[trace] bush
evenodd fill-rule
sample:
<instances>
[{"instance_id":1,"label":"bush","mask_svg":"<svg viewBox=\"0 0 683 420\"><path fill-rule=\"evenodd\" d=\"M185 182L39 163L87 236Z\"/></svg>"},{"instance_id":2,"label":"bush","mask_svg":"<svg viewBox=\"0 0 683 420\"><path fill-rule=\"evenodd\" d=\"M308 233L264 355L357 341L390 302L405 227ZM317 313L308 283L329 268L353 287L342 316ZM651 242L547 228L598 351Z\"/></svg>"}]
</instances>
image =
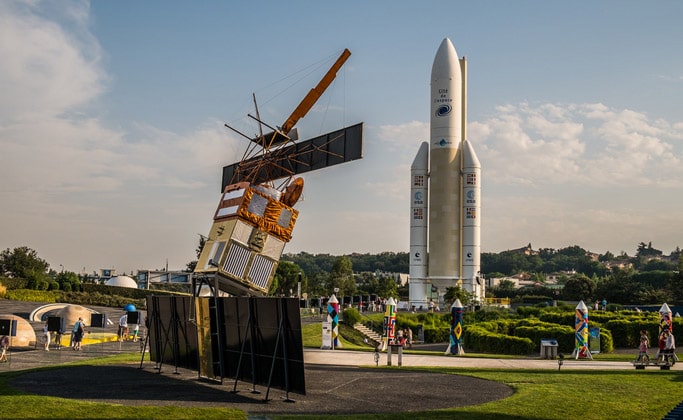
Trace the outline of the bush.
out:
<instances>
[{"instance_id":1,"label":"bush","mask_svg":"<svg viewBox=\"0 0 683 420\"><path fill-rule=\"evenodd\" d=\"M4 278L0 278L0 282L9 290L18 289L28 289L28 280L21 278L8 278L2 277Z\"/></svg>"},{"instance_id":2,"label":"bush","mask_svg":"<svg viewBox=\"0 0 683 420\"><path fill-rule=\"evenodd\" d=\"M343 320L345 324L350 326L353 327L357 322L358 324L361 320L361 316L357 309L353 308L350 308L343 311Z\"/></svg>"},{"instance_id":3,"label":"bush","mask_svg":"<svg viewBox=\"0 0 683 420\"><path fill-rule=\"evenodd\" d=\"M540 317L542 310L542 309L538 307L521 306L517 308L517 314L521 317Z\"/></svg>"},{"instance_id":4,"label":"bush","mask_svg":"<svg viewBox=\"0 0 683 420\"><path fill-rule=\"evenodd\" d=\"M509 314L506 309L498 308L488 308L473 312L469 311L465 312L463 316L463 322L467 324L472 324L477 322L492 321L509 318Z\"/></svg>"},{"instance_id":5,"label":"bush","mask_svg":"<svg viewBox=\"0 0 683 420\"><path fill-rule=\"evenodd\" d=\"M479 352L488 352L506 354L526 355L533 352L533 342L527 338L511 336L490 331L478 325L472 325L464 329L463 342L467 348Z\"/></svg>"},{"instance_id":6,"label":"bush","mask_svg":"<svg viewBox=\"0 0 683 420\"><path fill-rule=\"evenodd\" d=\"M602 353L608 353L614 351L614 345L612 333L608 329L600 328L600 338L601 344L600 349Z\"/></svg>"},{"instance_id":7,"label":"bush","mask_svg":"<svg viewBox=\"0 0 683 420\"><path fill-rule=\"evenodd\" d=\"M11 300L24 301L35 302L56 303L55 294L52 292L44 291L40 290L24 289L19 289L15 290L8 290L6 294L7 298Z\"/></svg>"},{"instance_id":8,"label":"bush","mask_svg":"<svg viewBox=\"0 0 683 420\"><path fill-rule=\"evenodd\" d=\"M4 299L6 295L7 289L7 288L0 283L0 299Z\"/></svg>"},{"instance_id":9,"label":"bush","mask_svg":"<svg viewBox=\"0 0 683 420\"><path fill-rule=\"evenodd\" d=\"M448 341L450 336L450 327L446 328L424 328L424 339L425 343L438 343Z\"/></svg>"}]
</instances>

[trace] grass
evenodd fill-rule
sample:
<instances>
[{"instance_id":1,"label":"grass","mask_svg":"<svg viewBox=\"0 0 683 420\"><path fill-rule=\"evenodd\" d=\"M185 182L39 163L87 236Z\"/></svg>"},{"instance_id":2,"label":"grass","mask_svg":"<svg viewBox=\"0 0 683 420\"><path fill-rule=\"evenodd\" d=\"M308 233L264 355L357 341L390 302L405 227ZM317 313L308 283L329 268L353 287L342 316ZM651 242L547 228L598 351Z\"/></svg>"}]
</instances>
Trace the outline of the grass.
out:
<instances>
[{"instance_id":1,"label":"grass","mask_svg":"<svg viewBox=\"0 0 683 420\"><path fill-rule=\"evenodd\" d=\"M340 337L342 344L342 348L348 350L374 350L373 346L362 344L363 335L352 328L340 323ZM313 348L320 348L322 345L322 331L321 322L302 324L302 338L304 347Z\"/></svg>"},{"instance_id":2,"label":"grass","mask_svg":"<svg viewBox=\"0 0 683 420\"><path fill-rule=\"evenodd\" d=\"M534 419L545 420L576 418L586 420L611 418L625 420L639 420L645 418L661 418L683 399L683 375L676 371L598 371L562 372L542 370L434 368L424 368L423 371L464 375L505 383L514 389L514 394L509 398L476 406L422 412L396 413L381 415L370 415L334 416L341 419L380 420L458 419L487 420ZM296 419L301 420L316 419L320 416L287 416L272 416L278 420Z\"/></svg>"},{"instance_id":3,"label":"grass","mask_svg":"<svg viewBox=\"0 0 683 420\"><path fill-rule=\"evenodd\" d=\"M73 399L39 396L18 391L12 388L7 384L10 379L27 371L15 371L0 373L0 419L130 419L213 419L246 420L246 413L240 410L221 408L212 408L169 406L126 406L113 404L86 402ZM131 353L70 364L71 366L82 365L99 365L130 362L139 362L139 354ZM56 366L37 369L44 370L65 367Z\"/></svg>"}]
</instances>

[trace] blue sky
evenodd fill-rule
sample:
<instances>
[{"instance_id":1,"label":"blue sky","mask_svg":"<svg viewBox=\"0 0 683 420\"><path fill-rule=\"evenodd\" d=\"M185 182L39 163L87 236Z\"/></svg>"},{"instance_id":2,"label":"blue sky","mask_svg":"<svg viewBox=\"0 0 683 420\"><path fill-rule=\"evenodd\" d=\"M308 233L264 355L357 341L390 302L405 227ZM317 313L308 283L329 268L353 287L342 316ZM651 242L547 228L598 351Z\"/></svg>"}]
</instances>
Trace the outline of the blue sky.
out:
<instances>
[{"instance_id":1,"label":"blue sky","mask_svg":"<svg viewBox=\"0 0 683 420\"><path fill-rule=\"evenodd\" d=\"M365 125L364 159L305 175L304 199L297 206L301 213L286 252L332 253L408 251L409 167L420 143L429 137L429 78L433 57L443 37L451 38L459 54L468 57L468 135L482 164L482 251L497 252L530 244L535 248L558 248L577 244L591 251L634 254L639 241L649 242L666 253L683 244L683 226L680 222L683 180L683 54L683 3L675 1L586 1L564 2L528 1L398 1L292 2L165 1L0 1L0 229L0 249L29 246L54 267L79 272L113 267L122 272L165 267L180 269L193 258L199 234L207 234L219 195L222 167L239 159L247 144L222 126L226 122L252 135L259 130L245 115L253 111L252 93L256 94L262 119L279 126L345 47L353 54L316 107L297 126L305 138L363 121Z\"/></svg>"}]
</instances>

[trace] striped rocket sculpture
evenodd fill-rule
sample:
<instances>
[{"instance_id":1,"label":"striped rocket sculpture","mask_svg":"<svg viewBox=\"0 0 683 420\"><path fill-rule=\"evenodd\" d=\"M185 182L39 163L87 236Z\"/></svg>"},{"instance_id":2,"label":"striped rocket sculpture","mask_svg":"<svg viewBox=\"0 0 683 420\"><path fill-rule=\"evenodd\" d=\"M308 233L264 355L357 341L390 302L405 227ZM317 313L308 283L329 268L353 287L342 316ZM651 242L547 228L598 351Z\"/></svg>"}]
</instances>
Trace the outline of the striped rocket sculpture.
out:
<instances>
[{"instance_id":1,"label":"striped rocket sculpture","mask_svg":"<svg viewBox=\"0 0 683 420\"><path fill-rule=\"evenodd\" d=\"M327 306L328 313L327 320L331 325L332 345L332 349L342 347L341 343L339 339L339 320L338 316L339 310L339 303L335 295L333 294L328 301L328 308Z\"/></svg>"},{"instance_id":2,"label":"striped rocket sculpture","mask_svg":"<svg viewBox=\"0 0 683 420\"><path fill-rule=\"evenodd\" d=\"M396 338L396 309L397 305L395 300L391 297L386 301L386 306L384 318L384 328L385 334L384 339L382 345L382 350L386 350L388 344L393 344Z\"/></svg>"},{"instance_id":3,"label":"striped rocket sculpture","mask_svg":"<svg viewBox=\"0 0 683 420\"><path fill-rule=\"evenodd\" d=\"M465 354L462 343L463 323L463 305L457 298L451 307L451 313L452 317L451 319L450 340L448 349L446 350L446 354L461 355Z\"/></svg>"},{"instance_id":4,"label":"striped rocket sculpture","mask_svg":"<svg viewBox=\"0 0 683 420\"><path fill-rule=\"evenodd\" d=\"M589 337L588 312L588 308L583 301L580 301L576 308L575 317L575 348L572 355L575 359L582 358L587 358L592 359L588 341Z\"/></svg>"}]
</instances>

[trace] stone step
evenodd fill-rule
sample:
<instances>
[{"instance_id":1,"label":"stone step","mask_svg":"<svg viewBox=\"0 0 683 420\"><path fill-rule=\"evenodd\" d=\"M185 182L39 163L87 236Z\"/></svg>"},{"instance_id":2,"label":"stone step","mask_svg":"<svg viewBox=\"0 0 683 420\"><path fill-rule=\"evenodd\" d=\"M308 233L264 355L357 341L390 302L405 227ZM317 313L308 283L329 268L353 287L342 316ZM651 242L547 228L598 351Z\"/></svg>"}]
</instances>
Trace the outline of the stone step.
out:
<instances>
[{"instance_id":1,"label":"stone step","mask_svg":"<svg viewBox=\"0 0 683 420\"><path fill-rule=\"evenodd\" d=\"M354 328L363 334L369 339L373 341L377 344L381 343L382 339L380 335L375 332L361 323L354 324Z\"/></svg>"}]
</instances>

